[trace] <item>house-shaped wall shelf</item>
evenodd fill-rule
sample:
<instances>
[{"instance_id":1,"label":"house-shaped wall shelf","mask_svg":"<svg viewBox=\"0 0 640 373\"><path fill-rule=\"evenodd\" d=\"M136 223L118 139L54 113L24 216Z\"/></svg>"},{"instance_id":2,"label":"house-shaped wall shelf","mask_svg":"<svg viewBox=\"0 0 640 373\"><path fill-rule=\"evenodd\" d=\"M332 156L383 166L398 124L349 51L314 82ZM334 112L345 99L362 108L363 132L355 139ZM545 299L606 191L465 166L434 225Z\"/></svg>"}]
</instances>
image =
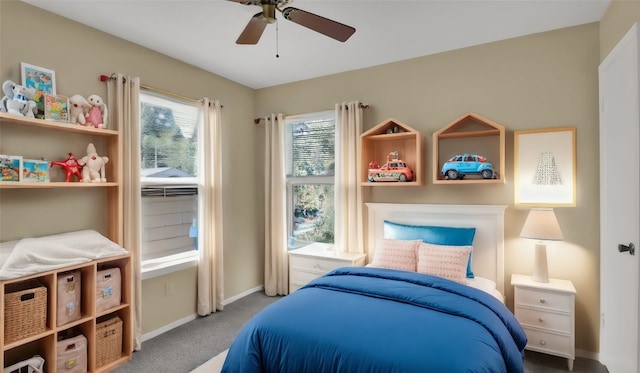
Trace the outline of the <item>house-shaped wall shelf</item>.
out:
<instances>
[{"instance_id":1,"label":"house-shaped wall shelf","mask_svg":"<svg viewBox=\"0 0 640 373\"><path fill-rule=\"evenodd\" d=\"M405 124L393 118L389 118L361 135L361 183L365 186L414 186L423 185L424 181L424 169L423 165L424 143L424 138L421 133L417 131ZM370 163L374 162L381 166L385 164L389 156L392 152L397 152L397 158L405 162L408 168L410 168L414 175L412 181L370 181L369 172Z\"/></svg>"},{"instance_id":2,"label":"house-shaped wall shelf","mask_svg":"<svg viewBox=\"0 0 640 373\"><path fill-rule=\"evenodd\" d=\"M493 183L505 183L505 127L475 113L467 113L433 134L433 184ZM450 179L441 173L442 165L455 155L472 154L481 156L491 163L494 173L493 177L486 179L479 174L465 174L464 178Z\"/></svg>"}]
</instances>

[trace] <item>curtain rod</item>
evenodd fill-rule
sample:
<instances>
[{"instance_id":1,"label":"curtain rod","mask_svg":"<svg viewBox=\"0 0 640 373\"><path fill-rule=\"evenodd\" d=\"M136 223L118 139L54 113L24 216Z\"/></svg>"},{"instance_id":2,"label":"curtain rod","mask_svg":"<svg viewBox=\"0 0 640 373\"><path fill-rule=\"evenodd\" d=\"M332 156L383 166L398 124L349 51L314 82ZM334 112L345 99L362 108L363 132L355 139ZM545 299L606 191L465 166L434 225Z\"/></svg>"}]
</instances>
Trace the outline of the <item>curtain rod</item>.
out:
<instances>
[{"instance_id":1,"label":"curtain rod","mask_svg":"<svg viewBox=\"0 0 640 373\"><path fill-rule=\"evenodd\" d=\"M141 88L165 95L180 99L187 101L198 103L200 100L177 94L158 88L142 84L140 84L140 88ZM111 74L110 76L103 75L99 76L101 81L112 80L116 80L115 74ZM219 106L223 107L222 105Z\"/></svg>"},{"instance_id":2,"label":"curtain rod","mask_svg":"<svg viewBox=\"0 0 640 373\"><path fill-rule=\"evenodd\" d=\"M263 119L264 121L264 117L259 117L261 118L254 118L253 122L255 123L253 124L259 124ZM367 104L360 103L358 107L364 109L369 108L369 105ZM347 109L348 109L348 105L344 105L344 108Z\"/></svg>"},{"instance_id":3,"label":"curtain rod","mask_svg":"<svg viewBox=\"0 0 640 373\"><path fill-rule=\"evenodd\" d=\"M169 96L187 101L198 103L200 100L184 96L177 94L161 89L146 85L142 84L141 83L140 88L141 88L158 93Z\"/></svg>"}]
</instances>

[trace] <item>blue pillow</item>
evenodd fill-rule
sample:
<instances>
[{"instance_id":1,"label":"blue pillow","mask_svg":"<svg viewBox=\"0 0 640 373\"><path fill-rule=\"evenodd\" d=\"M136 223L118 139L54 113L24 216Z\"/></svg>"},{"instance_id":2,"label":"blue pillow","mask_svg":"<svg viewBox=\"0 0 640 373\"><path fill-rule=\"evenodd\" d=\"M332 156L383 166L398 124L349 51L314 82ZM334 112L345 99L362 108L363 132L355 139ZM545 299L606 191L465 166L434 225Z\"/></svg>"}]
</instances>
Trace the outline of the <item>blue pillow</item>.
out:
<instances>
[{"instance_id":1,"label":"blue pillow","mask_svg":"<svg viewBox=\"0 0 640 373\"><path fill-rule=\"evenodd\" d=\"M403 240L414 240L419 239L426 243L453 246L472 246L475 234L476 228L465 228L432 226L423 226L400 224L384 220L383 238ZM475 276L472 270L472 251L468 261L466 278L474 278Z\"/></svg>"}]
</instances>

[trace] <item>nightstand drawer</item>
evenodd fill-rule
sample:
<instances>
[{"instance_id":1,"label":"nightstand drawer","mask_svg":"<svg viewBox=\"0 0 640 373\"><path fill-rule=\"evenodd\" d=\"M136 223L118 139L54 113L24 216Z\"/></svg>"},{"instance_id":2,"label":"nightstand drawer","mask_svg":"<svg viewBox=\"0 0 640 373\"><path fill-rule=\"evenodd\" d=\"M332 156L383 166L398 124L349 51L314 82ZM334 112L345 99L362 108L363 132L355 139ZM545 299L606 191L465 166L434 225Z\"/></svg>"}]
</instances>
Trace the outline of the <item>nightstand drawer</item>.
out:
<instances>
[{"instance_id":1,"label":"nightstand drawer","mask_svg":"<svg viewBox=\"0 0 640 373\"><path fill-rule=\"evenodd\" d=\"M364 265L366 257L365 253L350 253L336 252L330 249L332 245L316 243L301 248L289 251L289 292L293 292L305 285L312 280L338 268L352 266L360 266Z\"/></svg>"},{"instance_id":2,"label":"nightstand drawer","mask_svg":"<svg viewBox=\"0 0 640 373\"><path fill-rule=\"evenodd\" d=\"M565 294L544 291L525 288L520 288L517 293L516 306L527 306L559 310L572 313L574 301L572 296Z\"/></svg>"},{"instance_id":3,"label":"nightstand drawer","mask_svg":"<svg viewBox=\"0 0 640 373\"><path fill-rule=\"evenodd\" d=\"M337 268L343 267L352 265L350 261L338 260L332 260L309 257L298 257L293 255L289 257L290 267L292 270L297 269L301 269L310 270L318 273L323 274Z\"/></svg>"},{"instance_id":4,"label":"nightstand drawer","mask_svg":"<svg viewBox=\"0 0 640 373\"><path fill-rule=\"evenodd\" d=\"M573 326L573 320L571 316L567 314L559 314L541 311L540 310L516 307L516 316L519 322L524 326L530 326L538 328L542 328L564 333L571 334Z\"/></svg>"},{"instance_id":5,"label":"nightstand drawer","mask_svg":"<svg viewBox=\"0 0 640 373\"><path fill-rule=\"evenodd\" d=\"M301 286L305 285L309 282L316 278L321 276L323 273L313 271L309 271L302 269L295 269L297 270L292 269L290 272L290 282L292 285Z\"/></svg>"},{"instance_id":6,"label":"nightstand drawer","mask_svg":"<svg viewBox=\"0 0 640 373\"><path fill-rule=\"evenodd\" d=\"M528 339L527 345L527 349L554 354L555 355L570 358L574 358L574 350L571 338L569 335L559 335L531 329L525 327L524 329Z\"/></svg>"}]
</instances>

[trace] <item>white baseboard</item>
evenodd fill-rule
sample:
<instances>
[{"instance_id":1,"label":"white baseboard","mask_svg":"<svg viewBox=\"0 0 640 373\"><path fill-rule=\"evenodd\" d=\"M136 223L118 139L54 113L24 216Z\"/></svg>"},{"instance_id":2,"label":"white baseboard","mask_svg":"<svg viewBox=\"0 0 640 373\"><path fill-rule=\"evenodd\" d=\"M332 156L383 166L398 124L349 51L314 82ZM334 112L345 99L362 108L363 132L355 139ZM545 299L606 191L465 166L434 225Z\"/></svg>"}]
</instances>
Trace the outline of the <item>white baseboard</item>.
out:
<instances>
[{"instance_id":1,"label":"white baseboard","mask_svg":"<svg viewBox=\"0 0 640 373\"><path fill-rule=\"evenodd\" d=\"M172 329L187 323L191 321L195 320L198 315L196 314L191 315L175 321L162 327L149 332L142 335L142 342L143 342L164 333Z\"/></svg>"},{"instance_id":2,"label":"white baseboard","mask_svg":"<svg viewBox=\"0 0 640 373\"><path fill-rule=\"evenodd\" d=\"M264 285L260 285L260 286L255 287L239 294L230 298L226 299L223 301L223 305L226 305L231 303L244 297L256 292L261 291L264 289Z\"/></svg>"},{"instance_id":3,"label":"white baseboard","mask_svg":"<svg viewBox=\"0 0 640 373\"><path fill-rule=\"evenodd\" d=\"M142 342L150 339L166 332L172 329L187 323L196 319L199 315L194 314L175 321L162 327L149 332L142 335ZM255 292L262 291L264 288L263 284L254 288L248 290L230 298L223 300L223 305L227 305L233 302L251 294Z\"/></svg>"}]
</instances>

